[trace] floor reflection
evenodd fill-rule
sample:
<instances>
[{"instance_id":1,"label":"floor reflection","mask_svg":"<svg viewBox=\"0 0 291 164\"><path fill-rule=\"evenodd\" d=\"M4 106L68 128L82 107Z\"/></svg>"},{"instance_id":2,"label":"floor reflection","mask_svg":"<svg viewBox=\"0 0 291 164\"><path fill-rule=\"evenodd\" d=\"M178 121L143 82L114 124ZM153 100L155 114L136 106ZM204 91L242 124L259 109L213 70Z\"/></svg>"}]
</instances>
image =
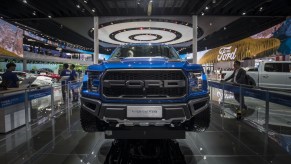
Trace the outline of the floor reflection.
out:
<instances>
[{"instance_id":1,"label":"floor reflection","mask_svg":"<svg viewBox=\"0 0 291 164\"><path fill-rule=\"evenodd\" d=\"M6 135L0 135L0 163L24 163L57 164L61 163L68 164L104 164L110 155L110 151L112 147L113 140L104 140L104 133L85 133L80 126L79 117L79 109L75 108L70 112L66 113L55 119L51 120L45 124L28 131L24 127ZM251 125L245 121L238 121L230 114L226 116L223 112L228 113L233 111L223 111L219 108L213 106L211 122L210 128L206 132L200 133L190 132L186 134L186 139L182 140L176 140L179 145L179 150L183 155L185 163L194 164L204 164L246 163L275 163L286 164L291 161L290 148L290 138L285 132L284 135L266 135L263 130ZM170 151L164 148L159 151ZM169 159L171 156L167 156Z\"/></svg>"}]
</instances>

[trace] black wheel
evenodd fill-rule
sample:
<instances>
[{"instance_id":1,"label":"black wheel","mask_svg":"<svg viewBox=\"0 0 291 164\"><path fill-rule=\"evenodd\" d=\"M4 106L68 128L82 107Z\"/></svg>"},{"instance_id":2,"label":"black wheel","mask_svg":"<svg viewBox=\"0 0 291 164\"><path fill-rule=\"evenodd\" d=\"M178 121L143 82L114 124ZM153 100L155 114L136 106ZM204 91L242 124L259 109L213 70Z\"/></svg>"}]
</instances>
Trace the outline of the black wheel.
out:
<instances>
[{"instance_id":1,"label":"black wheel","mask_svg":"<svg viewBox=\"0 0 291 164\"><path fill-rule=\"evenodd\" d=\"M87 111L82 108L81 107L80 114L80 119L81 125L84 131L88 132L92 132L105 131L108 126L107 123L103 121L98 119L98 118L91 114Z\"/></svg>"},{"instance_id":2,"label":"black wheel","mask_svg":"<svg viewBox=\"0 0 291 164\"><path fill-rule=\"evenodd\" d=\"M191 131L202 132L204 131L209 127L211 114L210 107L206 109L195 116L189 121L185 123L185 126L186 130Z\"/></svg>"}]
</instances>

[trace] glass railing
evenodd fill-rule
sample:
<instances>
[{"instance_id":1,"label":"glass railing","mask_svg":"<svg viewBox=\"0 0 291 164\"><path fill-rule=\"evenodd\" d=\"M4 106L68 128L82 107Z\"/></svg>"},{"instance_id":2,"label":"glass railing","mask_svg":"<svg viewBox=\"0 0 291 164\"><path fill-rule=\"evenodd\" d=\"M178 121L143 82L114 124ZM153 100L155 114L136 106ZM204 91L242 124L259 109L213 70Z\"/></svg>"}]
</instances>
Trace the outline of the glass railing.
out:
<instances>
[{"instance_id":1,"label":"glass railing","mask_svg":"<svg viewBox=\"0 0 291 164\"><path fill-rule=\"evenodd\" d=\"M52 118L58 117L62 114L67 112L71 113L72 108L80 105L79 99L80 95L80 89L82 85L82 81L78 81L62 85L59 83L55 83L51 86L47 86L24 88L16 88L5 90L0 91L1 96L0 101L1 111L5 111L2 119L6 123L0 128L1 133L6 133L17 128L25 125L27 129L30 129L38 126L48 121Z\"/></svg>"},{"instance_id":2,"label":"glass railing","mask_svg":"<svg viewBox=\"0 0 291 164\"><path fill-rule=\"evenodd\" d=\"M237 116L241 113L242 119L248 123L254 126L261 131L266 132L271 138L275 139L278 143L282 143L282 141L287 139L290 140L291 138L291 93L287 91L277 91L264 88L253 87L244 85L235 85L231 83L222 82L214 81L209 81L210 94L212 105L216 105L220 107L221 111L220 112L221 116L226 118L233 119L237 119ZM242 104L243 98L247 109L244 109ZM291 147L291 143L289 143L284 147ZM235 100L235 97L238 97L238 101Z\"/></svg>"}]
</instances>

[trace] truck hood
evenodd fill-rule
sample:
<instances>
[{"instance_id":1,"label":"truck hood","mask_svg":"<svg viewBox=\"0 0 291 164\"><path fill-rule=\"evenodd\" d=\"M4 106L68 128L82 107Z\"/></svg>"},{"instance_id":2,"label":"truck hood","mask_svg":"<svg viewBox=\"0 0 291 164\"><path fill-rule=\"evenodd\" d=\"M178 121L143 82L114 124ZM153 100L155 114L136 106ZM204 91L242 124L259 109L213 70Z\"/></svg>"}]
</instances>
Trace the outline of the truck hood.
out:
<instances>
[{"instance_id":1,"label":"truck hood","mask_svg":"<svg viewBox=\"0 0 291 164\"><path fill-rule=\"evenodd\" d=\"M99 64L92 65L87 68L90 70L99 70L101 71L109 69L183 69L187 71L188 70L202 70L202 66L197 64L192 64L186 61L180 60L173 60L161 57L154 57L152 58L126 58L119 60L111 60L105 61Z\"/></svg>"}]
</instances>

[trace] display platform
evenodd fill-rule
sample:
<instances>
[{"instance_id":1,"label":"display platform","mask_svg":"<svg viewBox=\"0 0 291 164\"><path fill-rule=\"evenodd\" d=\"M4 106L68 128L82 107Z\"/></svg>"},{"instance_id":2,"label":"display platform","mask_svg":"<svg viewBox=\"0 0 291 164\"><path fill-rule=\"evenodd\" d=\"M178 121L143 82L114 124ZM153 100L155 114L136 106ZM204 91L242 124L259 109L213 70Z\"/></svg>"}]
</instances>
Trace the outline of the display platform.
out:
<instances>
[{"instance_id":1,"label":"display platform","mask_svg":"<svg viewBox=\"0 0 291 164\"><path fill-rule=\"evenodd\" d=\"M287 164L291 159L291 154L287 152L286 148L289 145L284 141L288 141L286 134L285 139L279 138L275 140L253 126L249 125L247 121L237 121L234 116L228 115L229 116L222 115L221 108L214 106L212 110L212 114L210 127L206 132L200 133L188 132L185 139L166 141L159 140L147 142L142 140L120 140L104 139L104 133L86 133L82 130L79 119L79 107L72 109L72 115L69 113L64 114L57 118L53 119L37 128L37 130L27 131L23 128L16 131L8 135L0 134L0 141L3 143L0 156L1 162L8 163L65 164L103 164L107 161L114 160L114 162L124 163L128 163L139 158L148 163L160 163L158 162L148 162L147 160L154 160L159 158L154 158L156 153L166 155L163 160L171 159L173 163L175 158L183 162L189 164L220 164L231 163L235 164L258 163ZM115 146L118 141L124 146ZM127 159L121 162L115 159L118 159ZM179 145L162 145L165 144L175 144ZM175 153L168 153L167 151L177 152ZM119 153L114 153L117 149ZM143 147L150 146L150 148Z\"/></svg>"}]
</instances>

